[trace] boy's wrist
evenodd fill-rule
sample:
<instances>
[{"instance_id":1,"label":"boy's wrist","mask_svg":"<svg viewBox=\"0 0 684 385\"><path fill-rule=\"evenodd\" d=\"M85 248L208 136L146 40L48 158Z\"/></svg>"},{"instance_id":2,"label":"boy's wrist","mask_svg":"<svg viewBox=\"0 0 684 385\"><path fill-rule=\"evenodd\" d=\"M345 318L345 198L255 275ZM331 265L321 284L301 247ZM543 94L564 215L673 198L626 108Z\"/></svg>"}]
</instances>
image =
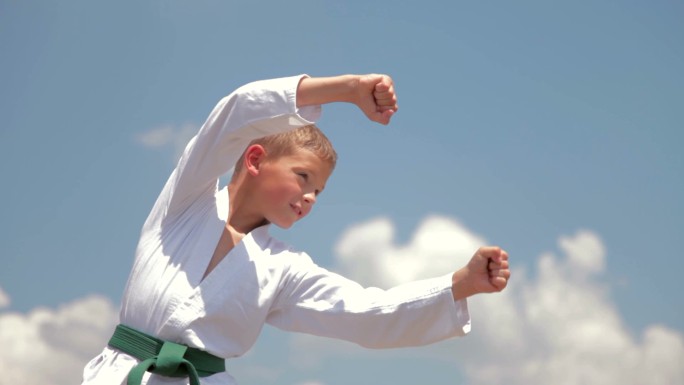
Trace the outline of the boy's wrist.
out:
<instances>
[{"instance_id":1,"label":"boy's wrist","mask_svg":"<svg viewBox=\"0 0 684 385\"><path fill-rule=\"evenodd\" d=\"M347 102L358 105L360 100L361 94L360 86L361 80L361 75L344 75L343 80L346 85L347 93L345 102Z\"/></svg>"},{"instance_id":2,"label":"boy's wrist","mask_svg":"<svg viewBox=\"0 0 684 385\"><path fill-rule=\"evenodd\" d=\"M452 293L454 300L458 301L464 299L473 295L477 294L472 286L468 282L467 278L468 274L467 267L461 269L456 271L452 276Z\"/></svg>"}]
</instances>

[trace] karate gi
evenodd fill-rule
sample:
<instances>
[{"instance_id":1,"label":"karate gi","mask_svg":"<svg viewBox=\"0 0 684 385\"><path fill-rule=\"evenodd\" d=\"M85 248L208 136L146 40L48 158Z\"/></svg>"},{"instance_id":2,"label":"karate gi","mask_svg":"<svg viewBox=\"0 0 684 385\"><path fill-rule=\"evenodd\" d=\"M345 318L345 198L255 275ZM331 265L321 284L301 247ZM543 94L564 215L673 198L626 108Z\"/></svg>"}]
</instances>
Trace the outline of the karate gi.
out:
<instances>
[{"instance_id":1,"label":"karate gi","mask_svg":"<svg viewBox=\"0 0 684 385\"><path fill-rule=\"evenodd\" d=\"M218 178L230 170L252 139L314 123L320 115L321 106L296 107L296 90L301 76L255 82L242 87L220 101L198 133L189 143L143 226L133 267L123 296L119 321L123 324L163 339L199 348L226 359L242 355L253 345L265 322L281 329L347 340L367 347L382 348L423 345L467 333L471 327L466 301L453 301L450 275L411 283L388 290L367 288L317 266L310 257L271 237L268 232L268 225L257 228L245 236L206 277L202 278L227 221L229 204L227 187L219 189ZM106 346L103 352L88 363L84 371L84 384L123 384L129 372L138 362L135 358ZM229 373L231 366L228 360L227 371L200 379L203 384L237 384ZM187 384L187 378L169 378L147 373L145 379L148 384Z\"/></svg>"}]
</instances>

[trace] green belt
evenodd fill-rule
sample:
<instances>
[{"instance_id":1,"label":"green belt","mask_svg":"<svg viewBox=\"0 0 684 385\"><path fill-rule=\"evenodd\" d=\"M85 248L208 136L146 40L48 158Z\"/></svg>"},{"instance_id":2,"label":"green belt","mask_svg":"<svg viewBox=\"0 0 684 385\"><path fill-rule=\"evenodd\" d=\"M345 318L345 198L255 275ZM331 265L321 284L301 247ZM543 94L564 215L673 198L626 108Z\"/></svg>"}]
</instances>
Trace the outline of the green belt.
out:
<instances>
[{"instance_id":1,"label":"green belt","mask_svg":"<svg viewBox=\"0 0 684 385\"><path fill-rule=\"evenodd\" d=\"M115 331L108 344L111 347L115 348L142 361L130 371L127 380L127 385L139 385L146 371L165 376L174 377L189 377L191 385L200 385L199 377L204 377L225 371L225 360L207 352L180 344L162 340L121 324L116 327Z\"/></svg>"}]
</instances>

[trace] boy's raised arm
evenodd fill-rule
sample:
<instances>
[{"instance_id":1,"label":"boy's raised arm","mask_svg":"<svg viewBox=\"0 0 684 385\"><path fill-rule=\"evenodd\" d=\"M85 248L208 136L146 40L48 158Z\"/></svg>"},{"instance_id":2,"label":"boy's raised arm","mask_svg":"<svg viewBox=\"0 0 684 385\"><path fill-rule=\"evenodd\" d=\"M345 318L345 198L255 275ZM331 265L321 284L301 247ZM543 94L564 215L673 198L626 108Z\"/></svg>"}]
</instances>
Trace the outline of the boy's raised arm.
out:
<instances>
[{"instance_id":1,"label":"boy's raised arm","mask_svg":"<svg viewBox=\"0 0 684 385\"><path fill-rule=\"evenodd\" d=\"M392 79L388 75L374 74L367 75L344 75L331 77L304 78L300 81L297 91L297 107L325 104L335 102L346 102L356 104L370 120L383 124L388 124L392 116L398 109L396 95Z\"/></svg>"}]
</instances>

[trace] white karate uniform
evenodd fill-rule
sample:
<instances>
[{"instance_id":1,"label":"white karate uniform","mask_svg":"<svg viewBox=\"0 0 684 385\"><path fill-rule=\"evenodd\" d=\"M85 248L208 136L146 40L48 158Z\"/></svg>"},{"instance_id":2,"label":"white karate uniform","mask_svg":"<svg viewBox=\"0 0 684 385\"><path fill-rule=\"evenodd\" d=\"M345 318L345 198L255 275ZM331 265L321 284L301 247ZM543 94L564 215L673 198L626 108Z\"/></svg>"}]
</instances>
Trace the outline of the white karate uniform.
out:
<instances>
[{"instance_id":1,"label":"white karate uniform","mask_svg":"<svg viewBox=\"0 0 684 385\"><path fill-rule=\"evenodd\" d=\"M453 301L451 289L451 275L411 283L388 290L366 288L314 264L310 257L271 237L266 225L248 233L202 281L204 273L224 228L228 214L228 192L225 187L219 190L218 178L230 170L252 139L313 123L320 116L321 106L296 107L296 90L302 76L255 82L242 87L220 101L196 136L192 139L163 189L143 227L134 263L123 298L120 319L121 323L160 338L202 349L225 359L242 355L252 346L265 323L287 330L348 340L367 347L382 348L423 345L467 333L471 327L466 301ZM106 346L103 352L88 363L84 371L84 384L123 384L129 372L138 362L135 358ZM202 378L202 384L236 384L227 361L227 371ZM188 384L187 378L169 378L147 373L143 382L150 384Z\"/></svg>"}]
</instances>

